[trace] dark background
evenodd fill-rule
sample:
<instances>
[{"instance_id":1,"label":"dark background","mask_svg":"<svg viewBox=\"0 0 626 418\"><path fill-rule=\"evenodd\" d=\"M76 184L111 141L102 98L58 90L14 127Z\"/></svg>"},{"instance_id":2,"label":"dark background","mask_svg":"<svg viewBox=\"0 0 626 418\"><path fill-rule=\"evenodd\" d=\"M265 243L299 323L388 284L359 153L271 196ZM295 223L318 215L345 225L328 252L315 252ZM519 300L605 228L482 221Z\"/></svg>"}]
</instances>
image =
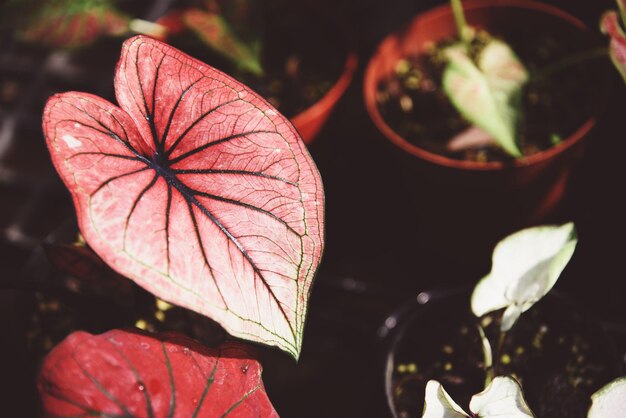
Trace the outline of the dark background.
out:
<instances>
[{"instance_id":1,"label":"dark background","mask_svg":"<svg viewBox=\"0 0 626 418\"><path fill-rule=\"evenodd\" d=\"M490 260L460 261L453 255L432 251L413 233L419 208L410 197L411 190L395 161L395 152L369 119L362 101L363 71L378 42L417 13L443 2L394 0L308 0L297 3L304 10L311 7L336 18L352 33L359 56L359 67L352 84L310 150L323 177L327 202L327 242L323 262L313 291L300 363L275 350L260 348L267 390L278 412L284 417L387 417L382 375L385 345L378 332L389 314L424 290L472 284L489 271ZM0 78L19 76L25 86L23 99L0 113L0 386L1 417L32 417L37 409L34 383L37 364L23 349L35 284L25 283L23 271L39 242L73 213L69 197L51 169L40 128L40 115L46 97L56 91L75 89L106 95L112 90L112 67L89 67L89 59L85 60L88 77L83 70L58 78L41 55L39 65L9 42L10 34L4 34L0 41ZM616 73L609 103L588 143L587 151L571 185L563 211L565 217L575 221L579 234L579 245L575 255L557 285L557 289L572 296L582 310L589 310L605 324L623 354L626 347L626 306L623 301L625 205L623 197L625 137L620 125L625 114L626 89ZM596 28L602 11L615 7L610 0L580 1L550 1ZM1 152L6 143L10 151Z\"/></svg>"}]
</instances>

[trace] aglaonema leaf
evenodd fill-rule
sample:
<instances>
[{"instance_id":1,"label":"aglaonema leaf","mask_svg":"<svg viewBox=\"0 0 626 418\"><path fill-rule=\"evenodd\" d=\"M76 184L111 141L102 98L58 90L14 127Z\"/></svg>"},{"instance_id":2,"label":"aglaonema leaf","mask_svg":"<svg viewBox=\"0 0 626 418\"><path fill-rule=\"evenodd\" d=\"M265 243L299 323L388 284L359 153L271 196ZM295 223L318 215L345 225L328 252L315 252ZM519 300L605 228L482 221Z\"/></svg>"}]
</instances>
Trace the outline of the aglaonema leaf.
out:
<instances>
[{"instance_id":1,"label":"aglaonema leaf","mask_svg":"<svg viewBox=\"0 0 626 418\"><path fill-rule=\"evenodd\" d=\"M31 10L25 12L35 14L32 18L28 20L23 29L18 32L21 38L28 41L59 48L72 48L81 47L93 42L102 35L118 35L124 33L127 29L129 21L128 17L117 11L109 1L79 0L81 1L56 0L58 1L44 2L35 13Z\"/></svg>"},{"instance_id":2,"label":"aglaonema leaf","mask_svg":"<svg viewBox=\"0 0 626 418\"><path fill-rule=\"evenodd\" d=\"M617 11L608 11L602 16L600 24L602 32L609 35L611 39L609 48L611 60L626 82L626 34L620 24L620 17ZM623 0L617 0L622 18L622 23L626 25L624 9L626 8L625 1Z\"/></svg>"},{"instance_id":3,"label":"aglaonema leaf","mask_svg":"<svg viewBox=\"0 0 626 418\"><path fill-rule=\"evenodd\" d=\"M38 382L38 386L45 416L56 417L100 416L105 417L255 417L278 417L265 392L261 377L262 369L247 347L239 343L226 343L215 349L207 348L181 334L166 334L151 336L133 332L114 330L100 335L78 332L73 333L51 351L43 363Z\"/></svg>"},{"instance_id":4,"label":"aglaonema leaf","mask_svg":"<svg viewBox=\"0 0 626 418\"><path fill-rule=\"evenodd\" d=\"M72 194L82 235L93 250L110 266L160 298L213 318L232 335L280 347L295 356L299 355L309 292L322 253L324 198L319 172L293 126L263 99L237 81L163 43L139 35L124 43L115 79L116 96L121 108L91 94L71 92L54 96L47 102L42 123L54 164Z\"/></svg>"},{"instance_id":5,"label":"aglaonema leaf","mask_svg":"<svg viewBox=\"0 0 626 418\"><path fill-rule=\"evenodd\" d=\"M522 155L518 145L518 125L521 115L521 95L522 87L528 79L528 73L509 46L502 41L492 40L481 50L476 63L469 57L464 45L455 45L447 48L445 52L448 62L443 75L443 88L451 102L468 121L486 132L507 152L516 158Z\"/></svg>"}]
</instances>

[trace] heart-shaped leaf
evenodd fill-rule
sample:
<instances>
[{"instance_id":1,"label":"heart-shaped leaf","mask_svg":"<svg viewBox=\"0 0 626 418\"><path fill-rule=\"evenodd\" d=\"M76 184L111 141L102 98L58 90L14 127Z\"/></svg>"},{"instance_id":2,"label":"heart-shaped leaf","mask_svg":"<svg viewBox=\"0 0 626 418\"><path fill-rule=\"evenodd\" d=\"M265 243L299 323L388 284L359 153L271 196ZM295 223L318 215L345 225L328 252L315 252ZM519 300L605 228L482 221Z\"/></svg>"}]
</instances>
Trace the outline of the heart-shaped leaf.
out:
<instances>
[{"instance_id":1,"label":"heart-shaped leaf","mask_svg":"<svg viewBox=\"0 0 626 418\"><path fill-rule=\"evenodd\" d=\"M529 228L517 232L500 241L494 250L491 272L477 284L471 298L471 305L473 313L478 316L506 307L500 330L505 331L510 329L522 313L548 293L573 255L577 242L574 223L568 223L561 226L545 226Z\"/></svg>"},{"instance_id":2,"label":"heart-shaped leaf","mask_svg":"<svg viewBox=\"0 0 626 418\"><path fill-rule=\"evenodd\" d=\"M602 16L600 24L602 32L609 35L611 37L610 46L610 55L613 63L626 82L626 34L620 24L620 17L616 11L608 11ZM623 24L626 24L626 14L624 10L626 7L626 0L617 0L617 3L620 10L620 13L623 18Z\"/></svg>"},{"instance_id":3,"label":"heart-shaped leaf","mask_svg":"<svg viewBox=\"0 0 626 418\"><path fill-rule=\"evenodd\" d=\"M626 377L621 377L609 383L592 395L592 405L588 413L588 418L599 418L618 417L623 415L626 410Z\"/></svg>"},{"instance_id":4,"label":"heart-shaped leaf","mask_svg":"<svg viewBox=\"0 0 626 418\"><path fill-rule=\"evenodd\" d=\"M43 2L39 10L34 11L30 10L24 12L34 14L33 18L29 20L24 29L19 32L20 36L27 41L35 42L54 47L62 47L71 48L84 46L94 41L102 35L110 34L115 35L123 33L127 30L129 19L115 9L109 1L104 0L84 0L78 1L59 0L48 2Z\"/></svg>"},{"instance_id":5,"label":"heart-shaped leaf","mask_svg":"<svg viewBox=\"0 0 626 418\"><path fill-rule=\"evenodd\" d=\"M478 57L477 64L471 59L463 45L455 45L447 48L445 52L448 62L443 75L443 88L451 102L468 121L485 131L507 152L513 156L518 157L522 155L517 144L518 134L518 125L521 114L521 91L528 78L527 71L508 45L501 41L492 40L483 48Z\"/></svg>"},{"instance_id":6,"label":"heart-shaped leaf","mask_svg":"<svg viewBox=\"0 0 626 418\"><path fill-rule=\"evenodd\" d=\"M72 92L53 96L45 107L43 125L54 164L72 194L77 211L80 229L89 245L106 263L160 298L208 316L220 323L232 335L280 347L295 356L299 355L309 292L322 253L324 198L320 175L293 126L264 100L237 81L167 45L139 35L124 42L114 85L121 108L90 94Z\"/></svg>"},{"instance_id":7,"label":"heart-shaped leaf","mask_svg":"<svg viewBox=\"0 0 626 418\"><path fill-rule=\"evenodd\" d=\"M153 336L118 330L114 330L100 335L93 335L83 332L75 332L52 350L43 363L38 384L45 416L56 417L100 416L105 417L213 417L278 417L266 394L261 378L262 369L247 347L238 343L226 343L216 349L209 349L181 334L165 334Z\"/></svg>"},{"instance_id":8,"label":"heart-shaped leaf","mask_svg":"<svg viewBox=\"0 0 626 418\"><path fill-rule=\"evenodd\" d=\"M473 396L470 402L470 409L475 417L486 418L506 417L511 418L534 418L533 414L528 407L521 388L518 382L512 378L499 376L494 378L484 391ZM427 383L425 394L425 406L422 418L461 418L470 417L452 399L439 382L432 380Z\"/></svg>"}]
</instances>

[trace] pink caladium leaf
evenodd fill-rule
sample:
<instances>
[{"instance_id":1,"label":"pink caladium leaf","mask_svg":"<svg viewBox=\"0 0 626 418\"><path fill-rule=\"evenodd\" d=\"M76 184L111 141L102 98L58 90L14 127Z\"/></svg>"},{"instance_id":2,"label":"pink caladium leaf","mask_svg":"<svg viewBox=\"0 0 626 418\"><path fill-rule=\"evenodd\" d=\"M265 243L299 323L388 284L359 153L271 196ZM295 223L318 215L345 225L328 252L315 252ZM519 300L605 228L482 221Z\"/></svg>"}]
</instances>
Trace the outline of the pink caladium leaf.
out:
<instances>
[{"instance_id":1,"label":"pink caladium leaf","mask_svg":"<svg viewBox=\"0 0 626 418\"><path fill-rule=\"evenodd\" d=\"M110 266L160 298L213 318L234 336L277 346L298 358L311 283L322 255L324 198L319 172L293 126L263 99L237 81L163 43L139 35L124 42L115 80L116 95L121 108L91 94L71 92L53 96L44 109L43 126L54 164L73 196L82 235L93 250Z\"/></svg>"},{"instance_id":2,"label":"pink caladium leaf","mask_svg":"<svg viewBox=\"0 0 626 418\"><path fill-rule=\"evenodd\" d=\"M266 394L261 378L262 368L245 345L231 342L223 344L216 349L209 349L181 334L163 334L152 336L117 329L100 335L78 332L72 334L50 352L43 363L38 382L45 417L60 417L98 416L105 417L230 417L278 417Z\"/></svg>"},{"instance_id":3,"label":"pink caladium leaf","mask_svg":"<svg viewBox=\"0 0 626 418\"><path fill-rule=\"evenodd\" d=\"M626 0L616 0L620 9L620 13L613 11L608 11L602 16L600 24L602 32L608 34L611 39L609 48L611 60L626 82L626 34L620 24L620 14L624 17L624 10L626 6ZM626 20L622 23L626 24Z\"/></svg>"}]
</instances>

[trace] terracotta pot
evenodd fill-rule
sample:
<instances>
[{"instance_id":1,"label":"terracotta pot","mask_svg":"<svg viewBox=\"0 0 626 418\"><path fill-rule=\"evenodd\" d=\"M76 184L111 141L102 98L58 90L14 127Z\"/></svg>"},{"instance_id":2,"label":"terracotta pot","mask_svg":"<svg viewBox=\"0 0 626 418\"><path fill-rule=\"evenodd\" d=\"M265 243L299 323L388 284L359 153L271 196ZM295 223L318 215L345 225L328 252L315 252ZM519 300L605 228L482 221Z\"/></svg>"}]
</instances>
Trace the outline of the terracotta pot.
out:
<instances>
[{"instance_id":1,"label":"terracotta pot","mask_svg":"<svg viewBox=\"0 0 626 418\"><path fill-rule=\"evenodd\" d=\"M303 140L307 145L311 144L327 120L336 105L350 84L357 66L358 61L356 52L350 52L346 59L343 72L339 78L322 98L310 107L301 112L290 119L300 134Z\"/></svg>"},{"instance_id":2,"label":"terracotta pot","mask_svg":"<svg viewBox=\"0 0 626 418\"><path fill-rule=\"evenodd\" d=\"M556 212L564 196L573 166L581 158L584 139L595 124L595 117L582 122L576 131L557 146L507 164L496 162L483 163L451 159L425 150L409 142L394 131L380 115L376 101L378 83L392 73L397 62L401 58L422 53L427 45L442 39L455 37L457 32L450 7L446 5L430 10L414 18L406 28L385 38L367 66L364 81L364 96L366 108L377 127L401 153L410 187L417 192L419 227L418 235L430 248L448 253L462 259L478 257L483 261L488 261L490 252L499 239L520 228L550 220ZM467 21L472 26L485 29L496 35L516 26L530 25L534 28L549 28L555 31L568 31L583 36L589 33L582 22L561 10L545 4L527 0L466 0L464 6Z\"/></svg>"}]
</instances>

